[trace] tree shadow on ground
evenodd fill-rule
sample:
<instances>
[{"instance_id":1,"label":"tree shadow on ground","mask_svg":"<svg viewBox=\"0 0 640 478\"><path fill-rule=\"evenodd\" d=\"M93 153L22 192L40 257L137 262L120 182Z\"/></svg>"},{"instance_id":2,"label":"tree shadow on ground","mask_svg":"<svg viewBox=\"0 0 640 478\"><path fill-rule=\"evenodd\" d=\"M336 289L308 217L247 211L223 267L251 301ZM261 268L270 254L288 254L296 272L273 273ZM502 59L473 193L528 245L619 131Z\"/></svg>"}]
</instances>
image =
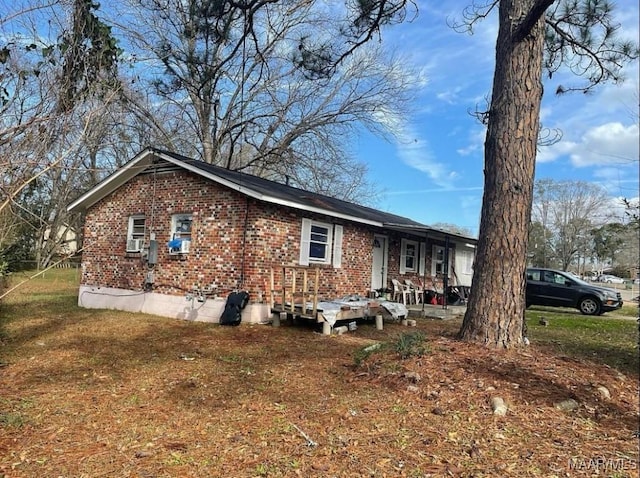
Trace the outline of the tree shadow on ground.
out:
<instances>
[{"instance_id":1,"label":"tree shadow on ground","mask_svg":"<svg viewBox=\"0 0 640 478\"><path fill-rule=\"evenodd\" d=\"M548 408L568 399L576 400L580 405L575 414L586 419L592 420L609 429L619 431L621 427L629 430L630 435L638 429L637 416L614 401L603 399L597 389L597 385L606 385L610 390L618 379L610 370L600 367L598 377L600 382L586 381L580 376L567 376L571 371L571 363L582 364L580 360L562 356L556 362L528 361L522 364L515 354L506 359L488 355L481 360L467 359L460 364L467 374L488 383L498 382L506 385L509 394L518 403ZM534 348L531 353L536 354Z\"/></svg>"}]
</instances>

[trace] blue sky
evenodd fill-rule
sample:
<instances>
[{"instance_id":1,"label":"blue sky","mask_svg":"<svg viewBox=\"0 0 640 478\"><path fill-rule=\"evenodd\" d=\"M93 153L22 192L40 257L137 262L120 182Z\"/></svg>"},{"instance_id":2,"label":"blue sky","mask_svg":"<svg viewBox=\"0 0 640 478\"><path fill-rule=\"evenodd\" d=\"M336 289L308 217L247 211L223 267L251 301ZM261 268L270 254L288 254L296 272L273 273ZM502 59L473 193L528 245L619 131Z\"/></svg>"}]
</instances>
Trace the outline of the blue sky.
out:
<instances>
[{"instance_id":1,"label":"blue sky","mask_svg":"<svg viewBox=\"0 0 640 478\"><path fill-rule=\"evenodd\" d=\"M381 140L368 133L363 134L354 146L355 157L369 165L370 179L385 190L376 207L428 224L444 222L463 226L477 236L483 184L483 146L485 130L468 112L483 108L492 85L497 20L495 14L477 26L474 35L458 33L447 26L447 20L459 18L469 0L443 2L419 2L420 15L412 22L393 27L383 33L383 42L406 58L406 63L427 76L427 83L416 91L415 110L404 120L399 137L389 141ZM558 76L546 82L541 115L543 126L562 129L563 139L553 146L541 148L537 157L536 178L551 178L555 180L579 180L601 184L610 193L613 211L622 197L637 198L639 189L638 66L637 61L625 69L626 81L621 85L606 84L591 94L572 93L559 96L554 94L558 84L572 81L568 76ZM617 1L616 18L622 24L621 35L638 41L638 3L634 0Z\"/></svg>"}]
</instances>

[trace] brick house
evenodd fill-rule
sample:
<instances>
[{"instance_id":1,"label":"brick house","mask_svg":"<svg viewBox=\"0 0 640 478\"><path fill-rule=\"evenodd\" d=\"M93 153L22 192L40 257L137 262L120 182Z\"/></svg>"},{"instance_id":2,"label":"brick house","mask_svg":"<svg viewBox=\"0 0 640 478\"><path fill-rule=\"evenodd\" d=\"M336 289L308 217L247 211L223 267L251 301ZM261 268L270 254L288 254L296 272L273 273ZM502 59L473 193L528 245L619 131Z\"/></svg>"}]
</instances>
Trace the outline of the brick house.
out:
<instances>
[{"instance_id":1,"label":"brick house","mask_svg":"<svg viewBox=\"0 0 640 478\"><path fill-rule=\"evenodd\" d=\"M71 204L67 210L84 214L84 236L79 305L90 308L110 308L194 320L218 322L229 292L242 288L250 293L250 302L243 312L245 322L264 322L270 317L268 301L271 271L286 266L319 268L319 298L329 300L351 294L369 295L372 290L389 287L392 278L418 280L441 278L447 270L449 283L470 285L475 239L444 232L402 217L212 165L169 152L148 148Z\"/></svg>"}]
</instances>

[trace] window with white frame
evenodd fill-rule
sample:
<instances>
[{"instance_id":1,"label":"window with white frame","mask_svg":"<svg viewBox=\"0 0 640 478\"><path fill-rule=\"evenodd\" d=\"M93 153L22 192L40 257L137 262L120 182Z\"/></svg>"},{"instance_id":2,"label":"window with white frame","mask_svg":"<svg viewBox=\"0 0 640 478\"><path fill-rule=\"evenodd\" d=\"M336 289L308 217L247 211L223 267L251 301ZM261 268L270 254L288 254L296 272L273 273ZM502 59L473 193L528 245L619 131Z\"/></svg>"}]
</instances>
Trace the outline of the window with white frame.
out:
<instances>
[{"instance_id":1,"label":"window with white frame","mask_svg":"<svg viewBox=\"0 0 640 478\"><path fill-rule=\"evenodd\" d=\"M437 277L435 276L443 277L445 274L445 246L435 245L433 246L432 265L432 276ZM449 251L446 271L448 276L451 270L451 260L453 255L453 251L450 247Z\"/></svg>"},{"instance_id":2,"label":"window with white frame","mask_svg":"<svg viewBox=\"0 0 640 478\"><path fill-rule=\"evenodd\" d=\"M401 239L401 258L400 269L401 273L414 272L418 272L419 243L418 242L405 239Z\"/></svg>"},{"instance_id":3,"label":"window with white frame","mask_svg":"<svg viewBox=\"0 0 640 478\"><path fill-rule=\"evenodd\" d=\"M300 265L319 264L331 264L335 267L341 267L342 247L342 226L330 224L303 218L302 221L300 251L300 257L299 261Z\"/></svg>"},{"instance_id":4,"label":"window with white frame","mask_svg":"<svg viewBox=\"0 0 640 478\"><path fill-rule=\"evenodd\" d=\"M461 256L462 269L461 273L469 275L473 273L474 256L474 252L469 250L461 250L455 254L457 259L459 253Z\"/></svg>"},{"instance_id":5,"label":"window with white frame","mask_svg":"<svg viewBox=\"0 0 640 478\"><path fill-rule=\"evenodd\" d=\"M145 234L145 215L133 215L129 217L128 222L126 246L126 253L137 253L141 252L144 246Z\"/></svg>"},{"instance_id":6,"label":"window with white frame","mask_svg":"<svg viewBox=\"0 0 640 478\"><path fill-rule=\"evenodd\" d=\"M193 218L192 214L176 214L172 216L171 235L171 239L175 240L176 239L191 241L192 235L192 226Z\"/></svg>"},{"instance_id":7,"label":"window with white frame","mask_svg":"<svg viewBox=\"0 0 640 478\"><path fill-rule=\"evenodd\" d=\"M145 215L133 215L129 217L127 239L131 240L140 239L144 240L145 234Z\"/></svg>"}]
</instances>

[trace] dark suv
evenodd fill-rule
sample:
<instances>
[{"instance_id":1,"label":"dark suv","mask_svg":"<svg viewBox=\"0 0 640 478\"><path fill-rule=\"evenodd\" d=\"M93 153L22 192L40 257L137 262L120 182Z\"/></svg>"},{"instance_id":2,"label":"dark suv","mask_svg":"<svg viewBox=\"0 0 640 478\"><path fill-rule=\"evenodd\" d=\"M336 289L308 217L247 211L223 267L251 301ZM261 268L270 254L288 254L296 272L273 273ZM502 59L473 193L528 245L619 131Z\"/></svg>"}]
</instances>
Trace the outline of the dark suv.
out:
<instances>
[{"instance_id":1,"label":"dark suv","mask_svg":"<svg viewBox=\"0 0 640 478\"><path fill-rule=\"evenodd\" d=\"M584 315L598 315L621 308L623 304L620 293L612 289L591 284L561 271L539 268L527 268L526 306L535 305L576 308Z\"/></svg>"}]
</instances>

